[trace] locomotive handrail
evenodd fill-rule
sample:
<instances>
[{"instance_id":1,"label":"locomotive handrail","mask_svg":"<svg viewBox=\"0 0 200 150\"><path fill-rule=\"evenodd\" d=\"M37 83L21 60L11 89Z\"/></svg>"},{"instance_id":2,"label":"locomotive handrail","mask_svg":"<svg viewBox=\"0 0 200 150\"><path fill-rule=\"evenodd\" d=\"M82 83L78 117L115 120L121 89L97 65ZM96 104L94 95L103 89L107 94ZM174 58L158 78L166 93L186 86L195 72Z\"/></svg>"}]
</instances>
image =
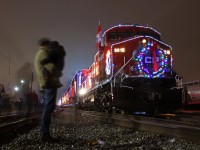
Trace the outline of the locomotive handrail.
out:
<instances>
[{"instance_id":1,"label":"locomotive handrail","mask_svg":"<svg viewBox=\"0 0 200 150\"><path fill-rule=\"evenodd\" d=\"M114 77L115 78L123 69L133 58L132 56L119 70L113 75Z\"/></svg>"},{"instance_id":2,"label":"locomotive handrail","mask_svg":"<svg viewBox=\"0 0 200 150\"><path fill-rule=\"evenodd\" d=\"M123 69L133 58L133 56L119 69L116 73L115 72L114 79L116 79L115 78ZM133 90L133 87L127 86L125 86L122 84L120 84L121 87L129 88ZM126 78L126 74L124 74L125 76L122 80L122 78L121 78L121 83L123 83L122 82L124 79L125 78ZM115 81L116 80L114 80L114 81ZM114 84L115 84L115 83L114 82Z\"/></svg>"},{"instance_id":3,"label":"locomotive handrail","mask_svg":"<svg viewBox=\"0 0 200 150\"><path fill-rule=\"evenodd\" d=\"M101 87L106 84L112 80L112 77L110 77L110 78L105 80L101 82L97 85L87 91L87 93L89 93L94 90L98 88L99 87Z\"/></svg>"},{"instance_id":4,"label":"locomotive handrail","mask_svg":"<svg viewBox=\"0 0 200 150\"><path fill-rule=\"evenodd\" d=\"M182 78L181 78L177 75L176 74L175 78L177 85L177 89L179 89L183 88Z\"/></svg>"},{"instance_id":5,"label":"locomotive handrail","mask_svg":"<svg viewBox=\"0 0 200 150\"><path fill-rule=\"evenodd\" d=\"M200 84L200 80L195 80L197 81L192 81L183 83L183 85L187 85L185 86L189 85Z\"/></svg>"},{"instance_id":6,"label":"locomotive handrail","mask_svg":"<svg viewBox=\"0 0 200 150\"><path fill-rule=\"evenodd\" d=\"M121 87L128 88L133 90L134 88L129 86L125 86L122 84L121 83Z\"/></svg>"}]
</instances>

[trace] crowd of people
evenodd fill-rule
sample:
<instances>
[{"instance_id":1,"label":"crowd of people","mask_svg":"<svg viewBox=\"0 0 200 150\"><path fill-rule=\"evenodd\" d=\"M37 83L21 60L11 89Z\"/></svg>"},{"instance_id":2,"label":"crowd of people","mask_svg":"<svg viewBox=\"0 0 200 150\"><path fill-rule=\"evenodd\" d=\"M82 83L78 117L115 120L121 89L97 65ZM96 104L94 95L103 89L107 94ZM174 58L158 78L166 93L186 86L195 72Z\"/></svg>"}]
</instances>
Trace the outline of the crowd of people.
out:
<instances>
[{"instance_id":1,"label":"crowd of people","mask_svg":"<svg viewBox=\"0 0 200 150\"><path fill-rule=\"evenodd\" d=\"M0 84L0 114L1 114L7 111L8 110L12 109L12 105L10 105L10 100L8 95L7 95L3 84Z\"/></svg>"},{"instance_id":2,"label":"crowd of people","mask_svg":"<svg viewBox=\"0 0 200 150\"><path fill-rule=\"evenodd\" d=\"M32 91L28 90L25 92L26 91L22 90L28 87L25 87L18 93L20 94L14 95L16 94L11 94L7 93L5 89L3 84L0 84L0 115L11 114L11 113L20 112L24 112L24 116L28 116L32 113L37 113L41 111L42 105L41 101L35 91L33 89Z\"/></svg>"}]
</instances>

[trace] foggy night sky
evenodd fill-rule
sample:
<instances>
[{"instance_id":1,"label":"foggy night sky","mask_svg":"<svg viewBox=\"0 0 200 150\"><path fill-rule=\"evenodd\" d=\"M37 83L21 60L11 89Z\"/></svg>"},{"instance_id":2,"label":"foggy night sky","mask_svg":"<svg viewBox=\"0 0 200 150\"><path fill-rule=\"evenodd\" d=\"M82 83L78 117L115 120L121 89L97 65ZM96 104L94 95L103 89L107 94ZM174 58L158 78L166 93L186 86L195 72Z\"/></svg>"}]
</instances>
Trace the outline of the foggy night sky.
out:
<instances>
[{"instance_id":1,"label":"foggy night sky","mask_svg":"<svg viewBox=\"0 0 200 150\"><path fill-rule=\"evenodd\" d=\"M148 25L154 28L160 32L162 41L173 47L174 68L183 78L185 82L188 81L200 80L200 50L199 46L200 40L200 0L170 0L172 1L146 0L139 1L137 0L0 0L0 82L7 86L13 87L19 83L19 79L26 75L31 76L31 71L35 71L31 67L36 53L38 49L37 43L40 38L45 37L58 41L64 46L67 53L65 64L65 68L63 72L63 76L61 80L64 85L59 91L61 94L66 88L68 83L77 70L90 67L93 61L93 58L97 51L95 45L98 22L101 21L102 32L115 25L129 23L143 25ZM9 75L9 61L10 63L10 78ZM34 87L38 86L34 81Z\"/></svg>"}]
</instances>

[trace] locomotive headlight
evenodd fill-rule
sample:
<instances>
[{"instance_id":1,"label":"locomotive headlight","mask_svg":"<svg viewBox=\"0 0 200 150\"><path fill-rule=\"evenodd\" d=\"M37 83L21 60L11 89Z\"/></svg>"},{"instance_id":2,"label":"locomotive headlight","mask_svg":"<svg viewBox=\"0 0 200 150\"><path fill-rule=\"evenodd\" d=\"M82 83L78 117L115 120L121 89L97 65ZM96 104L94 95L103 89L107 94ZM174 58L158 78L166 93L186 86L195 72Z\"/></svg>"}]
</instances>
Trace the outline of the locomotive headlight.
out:
<instances>
[{"instance_id":1,"label":"locomotive headlight","mask_svg":"<svg viewBox=\"0 0 200 150\"><path fill-rule=\"evenodd\" d=\"M86 89L85 88L81 88L83 89L80 89L79 93L80 95L84 95L86 93Z\"/></svg>"},{"instance_id":2,"label":"locomotive headlight","mask_svg":"<svg viewBox=\"0 0 200 150\"><path fill-rule=\"evenodd\" d=\"M142 42L144 44L147 42L146 39L143 39Z\"/></svg>"},{"instance_id":3,"label":"locomotive headlight","mask_svg":"<svg viewBox=\"0 0 200 150\"><path fill-rule=\"evenodd\" d=\"M170 53L171 53L169 49L168 51L167 49L166 54L170 55Z\"/></svg>"},{"instance_id":4,"label":"locomotive headlight","mask_svg":"<svg viewBox=\"0 0 200 150\"><path fill-rule=\"evenodd\" d=\"M165 54L170 55L171 54L170 50L164 50L164 52Z\"/></svg>"},{"instance_id":5,"label":"locomotive headlight","mask_svg":"<svg viewBox=\"0 0 200 150\"><path fill-rule=\"evenodd\" d=\"M91 102L94 102L94 97L92 97L91 100Z\"/></svg>"}]
</instances>

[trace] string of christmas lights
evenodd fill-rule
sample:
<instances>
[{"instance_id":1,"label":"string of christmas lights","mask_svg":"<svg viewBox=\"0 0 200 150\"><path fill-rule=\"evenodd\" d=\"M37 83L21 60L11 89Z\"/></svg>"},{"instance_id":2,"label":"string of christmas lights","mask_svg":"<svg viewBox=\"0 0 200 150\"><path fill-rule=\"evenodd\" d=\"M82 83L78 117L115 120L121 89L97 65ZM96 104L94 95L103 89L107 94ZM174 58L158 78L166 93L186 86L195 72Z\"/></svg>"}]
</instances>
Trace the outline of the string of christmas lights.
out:
<instances>
[{"instance_id":1,"label":"string of christmas lights","mask_svg":"<svg viewBox=\"0 0 200 150\"><path fill-rule=\"evenodd\" d=\"M152 50L154 47L155 46L153 42L148 42L148 44L147 45L143 45L138 51L135 58L137 69L139 74L143 74L145 78L146 77L152 78L161 77L162 77L164 72L167 72L169 68L169 63L170 65L171 61L168 57L168 54L163 49L159 48L155 50L156 60L153 56L154 51ZM155 68L155 63L158 66L156 67Z\"/></svg>"}]
</instances>

